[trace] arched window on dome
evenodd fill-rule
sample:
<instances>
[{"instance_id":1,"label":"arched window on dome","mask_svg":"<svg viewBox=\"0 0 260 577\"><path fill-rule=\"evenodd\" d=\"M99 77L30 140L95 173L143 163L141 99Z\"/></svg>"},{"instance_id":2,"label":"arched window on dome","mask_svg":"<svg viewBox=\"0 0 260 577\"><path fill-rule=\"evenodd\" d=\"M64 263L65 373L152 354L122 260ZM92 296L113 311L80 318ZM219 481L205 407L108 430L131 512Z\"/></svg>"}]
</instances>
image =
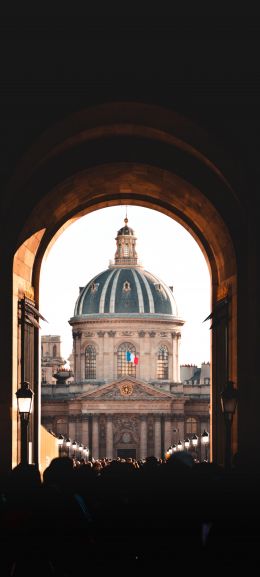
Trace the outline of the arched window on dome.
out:
<instances>
[{"instance_id":1,"label":"arched window on dome","mask_svg":"<svg viewBox=\"0 0 260 577\"><path fill-rule=\"evenodd\" d=\"M125 375L136 377L136 364L131 359L129 362L128 358L132 356L132 358L136 356L136 348L132 343L126 342L120 345L117 352L117 377L121 377Z\"/></svg>"},{"instance_id":2,"label":"arched window on dome","mask_svg":"<svg viewBox=\"0 0 260 577\"><path fill-rule=\"evenodd\" d=\"M192 436L193 434L197 434L198 427L198 423L196 418L192 417L190 417L186 419L185 424L185 432L186 436Z\"/></svg>"},{"instance_id":3,"label":"arched window on dome","mask_svg":"<svg viewBox=\"0 0 260 577\"><path fill-rule=\"evenodd\" d=\"M85 379L96 379L96 350L94 346L90 345L88 345L85 350Z\"/></svg>"},{"instance_id":4,"label":"arched window on dome","mask_svg":"<svg viewBox=\"0 0 260 577\"><path fill-rule=\"evenodd\" d=\"M123 249L123 255L124 257L128 257L129 255L129 247L128 243L125 243Z\"/></svg>"},{"instance_id":5,"label":"arched window on dome","mask_svg":"<svg viewBox=\"0 0 260 577\"><path fill-rule=\"evenodd\" d=\"M158 351L157 364L157 379L160 380L167 380L168 378L168 356L169 356L168 352L168 348L164 345L160 346L160 347Z\"/></svg>"}]
</instances>

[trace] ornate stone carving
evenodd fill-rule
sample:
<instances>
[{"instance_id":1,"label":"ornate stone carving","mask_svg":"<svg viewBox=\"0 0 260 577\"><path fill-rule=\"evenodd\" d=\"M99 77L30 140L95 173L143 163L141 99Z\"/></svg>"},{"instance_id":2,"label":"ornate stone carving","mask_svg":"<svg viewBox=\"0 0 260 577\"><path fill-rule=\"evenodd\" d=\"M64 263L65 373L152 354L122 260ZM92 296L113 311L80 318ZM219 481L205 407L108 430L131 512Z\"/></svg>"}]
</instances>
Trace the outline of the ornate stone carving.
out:
<instances>
[{"instance_id":1,"label":"ornate stone carving","mask_svg":"<svg viewBox=\"0 0 260 577\"><path fill-rule=\"evenodd\" d=\"M141 338L145 336L146 332L142 330L138 332L139 337L141 337Z\"/></svg>"},{"instance_id":2,"label":"ornate stone carving","mask_svg":"<svg viewBox=\"0 0 260 577\"><path fill-rule=\"evenodd\" d=\"M96 396L100 399L123 400L129 399L129 395L131 395L131 400L146 399L158 399L157 391L151 392L151 393L139 385L130 383L124 383L111 388ZM123 387L125 388L123 393Z\"/></svg>"},{"instance_id":3,"label":"ornate stone carving","mask_svg":"<svg viewBox=\"0 0 260 577\"><path fill-rule=\"evenodd\" d=\"M97 333L98 337L104 337L105 333L105 331L98 331Z\"/></svg>"},{"instance_id":4,"label":"ornate stone carving","mask_svg":"<svg viewBox=\"0 0 260 577\"><path fill-rule=\"evenodd\" d=\"M153 338L154 337L156 336L156 332L154 331L149 331L149 336Z\"/></svg>"},{"instance_id":5,"label":"ornate stone carving","mask_svg":"<svg viewBox=\"0 0 260 577\"><path fill-rule=\"evenodd\" d=\"M85 332L84 335L84 337L93 337L94 335L94 333L92 332Z\"/></svg>"},{"instance_id":6,"label":"ornate stone carving","mask_svg":"<svg viewBox=\"0 0 260 577\"><path fill-rule=\"evenodd\" d=\"M73 332L72 334L74 339L81 338L82 332L78 330L79 331L73 331Z\"/></svg>"},{"instance_id":7,"label":"ornate stone carving","mask_svg":"<svg viewBox=\"0 0 260 577\"><path fill-rule=\"evenodd\" d=\"M122 414L114 416L113 422L114 428L114 442L115 446L118 442L128 443L130 442L139 443L139 420L138 416L134 415L120 415Z\"/></svg>"},{"instance_id":8,"label":"ornate stone carving","mask_svg":"<svg viewBox=\"0 0 260 577\"><path fill-rule=\"evenodd\" d=\"M167 337L168 336L167 332L160 332L160 336L163 337Z\"/></svg>"},{"instance_id":9,"label":"ornate stone carving","mask_svg":"<svg viewBox=\"0 0 260 577\"><path fill-rule=\"evenodd\" d=\"M107 331L109 332L107 333L109 337L114 337L116 335L116 331L109 330L111 331Z\"/></svg>"},{"instance_id":10,"label":"ornate stone carving","mask_svg":"<svg viewBox=\"0 0 260 577\"><path fill-rule=\"evenodd\" d=\"M132 336L133 334L133 332L131 331L124 331L120 334L122 334L122 336Z\"/></svg>"},{"instance_id":11,"label":"ornate stone carving","mask_svg":"<svg viewBox=\"0 0 260 577\"><path fill-rule=\"evenodd\" d=\"M133 385L130 383L124 383L120 385L120 391L123 396L128 396L132 395L133 391Z\"/></svg>"},{"instance_id":12,"label":"ornate stone carving","mask_svg":"<svg viewBox=\"0 0 260 577\"><path fill-rule=\"evenodd\" d=\"M124 432L122 436L122 439L123 443L130 443L131 441L131 434L128 432Z\"/></svg>"}]
</instances>

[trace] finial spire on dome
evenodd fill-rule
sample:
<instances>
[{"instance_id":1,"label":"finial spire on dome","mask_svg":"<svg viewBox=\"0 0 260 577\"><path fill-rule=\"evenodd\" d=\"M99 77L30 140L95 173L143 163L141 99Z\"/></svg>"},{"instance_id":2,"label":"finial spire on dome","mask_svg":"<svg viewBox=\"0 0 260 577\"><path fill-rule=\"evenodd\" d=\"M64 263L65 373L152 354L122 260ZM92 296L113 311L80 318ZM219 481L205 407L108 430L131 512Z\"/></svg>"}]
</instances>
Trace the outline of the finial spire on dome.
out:
<instances>
[{"instance_id":1,"label":"finial spire on dome","mask_svg":"<svg viewBox=\"0 0 260 577\"><path fill-rule=\"evenodd\" d=\"M127 212L127 204L126 206L126 215L124 221L127 226L128 221Z\"/></svg>"},{"instance_id":2,"label":"finial spire on dome","mask_svg":"<svg viewBox=\"0 0 260 577\"><path fill-rule=\"evenodd\" d=\"M124 267L138 266L138 258L135 247L136 241L136 237L133 229L128 226L127 207L126 208L126 216L124 220L124 226L118 231L116 239L117 247L114 264L109 266L126 266Z\"/></svg>"}]
</instances>

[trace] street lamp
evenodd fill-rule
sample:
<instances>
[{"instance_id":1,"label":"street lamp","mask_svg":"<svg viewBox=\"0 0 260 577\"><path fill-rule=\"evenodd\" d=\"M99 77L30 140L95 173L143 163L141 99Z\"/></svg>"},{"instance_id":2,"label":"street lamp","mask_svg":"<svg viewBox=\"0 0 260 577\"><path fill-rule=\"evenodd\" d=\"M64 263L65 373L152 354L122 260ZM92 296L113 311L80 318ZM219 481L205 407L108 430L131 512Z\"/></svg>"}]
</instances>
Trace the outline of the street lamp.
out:
<instances>
[{"instance_id":1,"label":"street lamp","mask_svg":"<svg viewBox=\"0 0 260 577\"><path fill-rule=\"evenodd\" d=\"M57 439L58 446L59 450L59 457L61 457L61 450L63 443L64 440L63 435L60 434Z\"/></svg>"},{"instance_id":2,"label":"street lamp","mask_svg":"<svg viewBox=\"0 0 260 577\"><path fill-rule=\"evenodd\" d=\"M87 461L88 461L89 457L89 454L90 452L88 447L85 448L85 449Z\"/></svg>"},{"instance_id":3,"label":"street lamp","mask_svg":"<svg viewBox=\"0 0 260 577\"><path fill-rule=\"evenodd\" d=\"M172 451L175 452L177 451L177 447L176 444L173 444L172 447Z\"/></svg>"},{"instance_id":4,"label":"street lamp","mask_svg":"<svg viewBox=\"0 0 260 577\"><path fill-rule=\"evenodd\" d=\"M76 459L76 452L77 446L77 442L74 440L72 444L72 448L74 449L73 458Z\"/></svg>"},{"instance_id":5,"label":"street lamp","mask_svg":"<svg viewBox=\"0 0 260 577\"><path fill-rule=\"evenodd\" d=\"M177 446L177 448L180 452L181 451L183 447L182 448L182 443L179 439Z\"/></svg>"},{"instance_id":6,"label":"street lamp","mask_svg":"<svg viewBox=\"0 0 260 577\"><path fill-rule=\"evenodd\" d=\"M82 457L83 445L80 443L78 448L80 453L80 459Z\"/></svg>"},{"instance_id":7,"label":"street lamp","mask_svg":"<svg viewBox=\"0 0 260 577\"><path fill-rule=\"evenodd\" d=\"M195 446L195 449L198 445L198 436L194 433L192 437L191 442L194 448Z\"/></svg>"},{"instance_id":8,"label":"street lamp","mask_svg":"<svg viewBox=\"0 0 260 577\"><path fill-rule=\"evenodd\" d=\"M209 442L209 434L204 428L204 431L202 435L201 436L201 441L202 443L205 447L205 460L208 461L207 450L207 446Z\"/></svg>"},{"instance_id":9,"label":"street lamp","mask_svg":"<svg viewBox=\"0 0 260 577\"><path fill-rule=\"evenodd\" d=\"M221 392L221 405L225 420L226 428L225 458L225 466L228 470L231 466L231 458L232 454L231 445L231 429L233 417L236 410L237 405L238 395L237 389L234 388L234 384L232 381L228 381L226 388Z\"/></svg>"},{"instance_id":10,"label":"street lamp","mask_svg":"<svg viewBox=\"0 0 260 577\"><path fill-rule=\"evenodd\" d=\"M68 457L70 457L70 450L71 442L70 438L67 438L65 442L68 450Z\"/></svg>"},{"instance_id":11,"label":"street lamp","mask_svg":"<svg viewBox=\"0 0 260 577\"><path fill-rule=\"evenodd\" d=\"M30 414L32 410L33 392L30 388L30 382L24 381L21 386L21 388L16 391L18 410L20 416L21 426L21 464L28 464L28 426Z\"/></svg>"},{"instance_id":12,"label":"street lamp","mask_svg":"<svg viewBox=\"0 0 260 577\"><path fill-rule=\"evenodd\" d=\"M189 438L186 437L184 441L184 445L187 451L188 451L190 445L190 441Z\"/></svg>"},{"instance_id":13,"label":"street lamp","mask_svg":"<svg viewBox=\"0 0 260 577\"><path fill-rule=\"evenodd\" d=\"M169 447L167 450L165 455L166 459L167 460L172 454L172 447Z\"/></svg>"},{"instance_id":14,"label":"street lamp","mask_svg":"<svg viewBox=\"0 0 260 577\"><path fill-rule=\"evenodd\" d=\"M197 459L197 453L196 449L198 445L198 436L194 433L191 439L191 442L195 452L196 456L196 461Z\"/></svg>"}]
</instances>

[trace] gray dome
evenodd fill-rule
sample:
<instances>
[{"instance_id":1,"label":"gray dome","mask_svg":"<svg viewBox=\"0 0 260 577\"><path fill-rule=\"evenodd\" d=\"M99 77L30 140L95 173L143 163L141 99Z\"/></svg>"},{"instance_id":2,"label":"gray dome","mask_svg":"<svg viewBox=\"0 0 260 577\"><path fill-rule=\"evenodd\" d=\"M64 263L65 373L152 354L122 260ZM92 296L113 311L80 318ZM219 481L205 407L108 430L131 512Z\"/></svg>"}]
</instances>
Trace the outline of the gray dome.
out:
<instances>
[{"instance_id":1,"label":"gray dome","mask_svg":"<svg viewBox=\"0 0 260 577\"><path fill-rule=\"evenodd\" d=\"M130 235L134 236L134 230L128 226L126 225L117 231L117 236L127 235L126 236Z\"/></svg>"},{"instance_id":2,"label":"gray dome","mask_svg":"<svg viewBox=\"0 0 260 577\"><path fill-rule=\"evenodd\" d=\"M98 316L109 315L130 316L143 314L148 315L178 316L176 304L171 289L155 276L140 267L116 267L107 269L96 276L82 289L76 303L74 313L75 317L90 315Z\"/></svg>"}]
</instances>

